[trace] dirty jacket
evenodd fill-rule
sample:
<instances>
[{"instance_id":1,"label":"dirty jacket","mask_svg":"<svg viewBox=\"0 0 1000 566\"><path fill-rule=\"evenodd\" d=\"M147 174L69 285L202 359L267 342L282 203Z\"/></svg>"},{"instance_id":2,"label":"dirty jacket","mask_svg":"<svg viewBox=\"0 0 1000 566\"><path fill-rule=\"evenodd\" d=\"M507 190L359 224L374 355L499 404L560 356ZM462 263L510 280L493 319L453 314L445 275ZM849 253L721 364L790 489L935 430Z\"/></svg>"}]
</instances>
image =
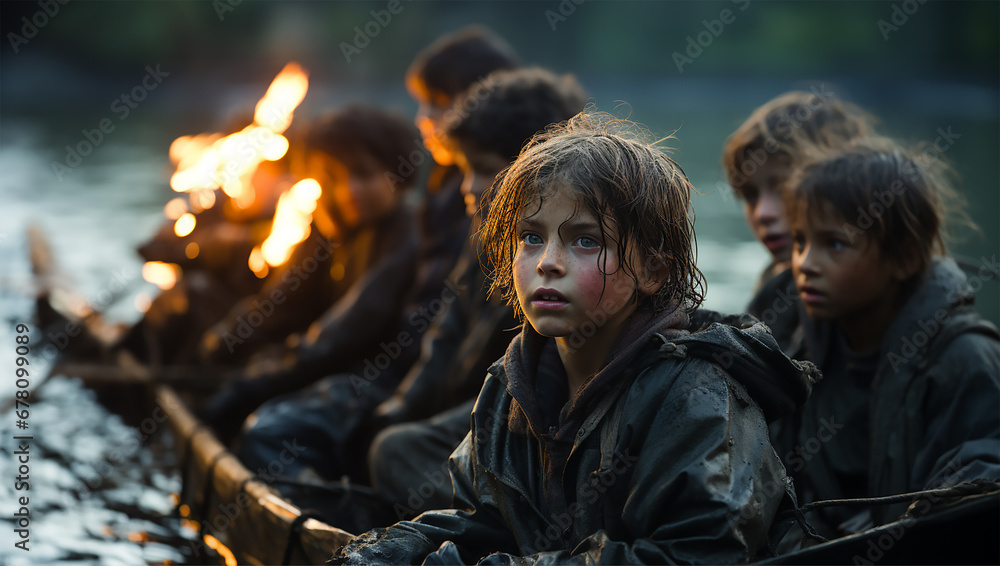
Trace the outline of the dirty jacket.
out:
<instances>
[{"instance_id":1,"label":"dirty jacket","mask_svg":"<svg viewBox=\"0 0 1000 566\"><path fill-rule=\"evenodd\" d=\"M495 293L490 293L488 280L479 262L480 250L467 245L451 277L457 284L455 293L443 297L444 307L425 334L420 358L412 367L391 398L378 407L377 418L379 428L398 423L428 418L475 398L482 388L484 378L490 366L503 355L519 327L511 307Z\"/></svg>"},{"instance_id":2,"label":"dirty jacket","mask_svg":"<svg viewBox=\"0 0 1000 566\"><path fill-rule=\"evenodd\" d=\"M383 218L352 232L335 242L328 242L314 225L306 240L297 245L288 261L273 274L260 292L240 302L219 326L228 341L215 352L219 362L240 359L253 353L264 344L284 341L289 334L306 330L312 323L317 333L322 327L341 326L353 329L346 346L360 355L386 335L398 317L406 291L414 279L417 238L412 208L401 203Z\"/></svg>"},{"instance_id":3,"label":"dirty jacket","mask_svg":"<svg viewBox=\"0 0 1000 566\"><path fill-rule=\"evenodd\" d=\"M750 314L768 326L779 347L786 353L790 352L790 347L796 339L801 340L801 336L795 336L801 333L801 318L803 314L801 303L794 281L794 276L791 269L787 269L782 272L775 274L762 283L747 307L746 312Z\"/></svg>"},{"instance_id":4,"label":"dirty jacket","mask_svg":"<svg viewBox=\"0 0 1000 566\"><path fill-rule=\"evenodd\" d=\"M742 328L716 323L699 333L653 326L617 380L592 398L584 419L570 436L573 446L559 473L568 504L561 510L551 509L541 491L546 440L529 428L521 434L512 430L512 410L516 413L508 369L520 349L547 341L526 324L503 358L491 367L472 414L472 429L450 459L454 496L452 510L426 512L414 520L357 536L331 560L335 563L468 563L495 564L745 562L756 556L787 487L784 471L768 441L764 415L754 398L761 399L770 418L790 412L807 397L812 377L782 354L762 324Z\"/></svg>"},{"instance_id":5,"label":"dirty jacket","mask_svg":"<svg viewBox=\"0 0 1000 566\"><path fill-rule=\"evenodd\" d=\"M425 313L453 293L445 284L463 249L467 247L469 224L460 187L461 177L446 177L442 186L429 186L415 216L416 226L402 253L406 254L411 271L406 278L390 273L374 273L371 280L378 292L361 308L349 309L358 316L344 316L339 312L328 313L310 332L296 351L297 361L291 380L300 388L326 375L351 371L363 372L363 360L373 358L382 352L380 341L401 346L403 350L381 373L383 377L374 384L387 396L418 357L420 338L430 319ZM379 332L383 338L366 341L373 332Z\"/></svg>"},{"instance_id":6,"label":"dirty jacket","mask_svg":"<svg viewBox=\"0 0 1000 566\"><path fill-rule=\"evenodd\" d=\"M945 486L978 478L1000 479L1000 346L996 327L980 318L973 307L974 290L952 258L935 259L929 272L904 305L884 336L870 393L868 490L870 496L888 495ZM795 357L805 355L821 369L826 364L835 329L832 323L817 323L803 316L804 341ZM773 440L778 454L784 454L796 443L795 429L797 415L772 425ZM833 477L821 474L806 478L795 477L795 483L810 486L821 496L838 490ZM873 508L872 518L878 524L890 521L904 512L907 503Z\"/></svg>"}]
</instances>

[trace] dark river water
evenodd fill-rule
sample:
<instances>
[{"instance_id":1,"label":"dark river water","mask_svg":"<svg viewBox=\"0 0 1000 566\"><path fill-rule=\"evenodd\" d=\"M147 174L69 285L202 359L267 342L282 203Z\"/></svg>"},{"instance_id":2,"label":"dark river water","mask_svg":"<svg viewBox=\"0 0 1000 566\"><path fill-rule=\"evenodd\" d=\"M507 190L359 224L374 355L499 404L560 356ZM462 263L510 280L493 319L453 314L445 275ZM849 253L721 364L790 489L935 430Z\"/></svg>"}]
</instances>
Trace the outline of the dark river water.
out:
<instances>
[{"instance_id":1,"label":"dark river water","mask_svg":"<svg viewBox=\"0 0 1000 566\"><path fill-rule=\"evenodd\" d=\"M42 343L32 322L32 296L37 284L31 277L24 232L35 223L51 241L59 271L57 283L74 289L113 321L128 324L138 319L137 301L155 296L157 288L142 280L136 246L148 238L163 220L162 207L173 195L169 188L168 137L133 122L59 182L53 176L51 161L62 157L60 129L49 123L5 117L0 155L0 216L0 362L4 367L0 381L0 494L4 503L0 517L0 562L11 565L204 563L214 559L194 553L193 533L180 528L173 516L173 494L181 489L164 434L156 434L157 444L139 442L136 432L98 404L71 376L57 376L42 384L52 360L37 349L30 352L30 416L27 430L15 428L17 416L10 404L17 388L13 374L18 322L33 326L32 345ZM682 113L662 110L670 98L652 86L633 99L634 117L661 132L679 128L676 156L702 194L695 196L699 264L710 284L706 307L724 311L741 310L751 295L753 284L768 258L764 249L750 237L738 204L724 185L718 156L726 136L750 110L725 104L741 86L705 84L703 103L688 104ZM939 128L950 128L962 136L948 153L965 181L962 186L983 233L954 248L973 264L995 258L998 250L997 120L995 104L957 111L954 106L914 106L875 108L890 133L912 140L933 141ZM30 490L15 490L15 435L30 434ZM19 536L12 501L30 495L30 553L13 547ZM986 278L977 299L985 317L998 321L997 283ZM616 99L612 90L594 90L598 106L608 108ZM775 84L773 95L789 89L789 85Z\"/></svg>"},{"instance_id":2,"label":"dark river water","mask_svg":"<svg viewBox=\"0 0 1000 566\"><path fill-rule=\"evenodd\" d=\"M38 282L32 280L25 233L30 222L40 227L51 242L58 266L57 285L70 287L117 322L131 323L139 316L134 299L155 289L143 282L134 246L148 236L159 220L164 199L154 188L163 184L164 157L151 150L125 146L109 149L106 163L96 154L93 164L56 183L46 160L52 150L43 147L41 129L30 123L13 121L4 122L4 143L0 149L0 170L4 170L2 193L4 222L0 236L0 315L0 359L6 369L0 383L0 437L0 497L4 502L0 523L0 563L15 566L46 564L94 564L109 565L218 563L197 542L196 532L181 527L174 514L174 496L181 488L170 446L171 438L162 425L144 435L96 402L94 394L71 376L54 375L46 381L56 350L42 347L45 336L33 323L31 298ZM18 387L14 372L19 323L31 328L28 358L27 429L18 428L24 407L12 406ZM19 482L17 471L26 457L27 472ZM14 546L26 537L28 552Z\"/></svg>"}]
</instances>

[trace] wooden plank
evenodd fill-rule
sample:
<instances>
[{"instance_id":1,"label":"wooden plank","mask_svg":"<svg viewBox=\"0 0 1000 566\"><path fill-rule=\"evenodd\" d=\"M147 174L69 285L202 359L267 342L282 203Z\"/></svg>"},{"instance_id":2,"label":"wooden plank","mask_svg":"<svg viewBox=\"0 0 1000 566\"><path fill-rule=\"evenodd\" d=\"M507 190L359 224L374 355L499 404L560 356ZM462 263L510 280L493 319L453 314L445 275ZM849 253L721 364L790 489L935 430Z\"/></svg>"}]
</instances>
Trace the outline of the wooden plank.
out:
<instances>
[{"instance_id":1,"label":"wooden plank","mask_svg":"<svg viewBox=\"0 0 1000 566\"><path fill-rule=\"evenodd\" d=\"M175 447L183 466L184 494L182 502L190 507L193 519L203 523L205 533L212 534L232 550L241 563L262 564L280 564L284 558L294 522L303 514L298 507L283 499L277 491L263 482L253 479L251 472L193 416L173 389L164 384L156 387L156 402L167 415L176 438ZM297 532L298 543L292 545L291 563L323 564L338 547L346 543L353 535L314 519L305 519ZM211 469L211 485L207 484Z\"/></svg>"}]
</instances>

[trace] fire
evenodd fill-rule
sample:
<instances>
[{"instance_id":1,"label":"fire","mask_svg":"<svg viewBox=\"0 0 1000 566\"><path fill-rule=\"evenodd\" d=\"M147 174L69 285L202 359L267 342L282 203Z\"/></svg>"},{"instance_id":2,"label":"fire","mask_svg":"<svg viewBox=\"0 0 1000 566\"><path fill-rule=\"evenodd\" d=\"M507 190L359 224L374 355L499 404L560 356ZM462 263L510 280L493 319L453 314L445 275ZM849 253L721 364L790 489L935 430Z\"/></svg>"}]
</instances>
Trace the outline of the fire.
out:
<instances>
[{"instance_id":1,"label":"fire","mask_svg":"<svg viewBox=\"0 0 1000 566\"><path fill-rule=\"evenodd\" d=\"M258 165L265 160L274 161L282 158L288 152L289 142L282 134L290 126L294 111L303 100L308 89L308 75L297 63L289 63L277 76L255 108L254 122L238 132L225 136L215 133L179 137L171 145L169 153L177 168L170 181L171 188L178 192L189 193L202 210L215 204L205 194L218 188L237 201L238 206L245 208L254 202L254 191L250 180Z\"/></svg>"},{"instance_id":2,"label":"fire","mask_svg":"<svg viewBox=\"0 0 1000 566\"><path fill-rule=\"evenodd\" d=\"M313 213L317 205L317 201L321 193L321 187L316 180L309 178L300 181L280 196L269 236L259 248L255 248L250 257L249 266L256 274L265 267L260 261L262 258L267 265L278 266L287 261L294 246L308 237Z\"/></svg>"},{"instance_id":3,"label":"fire","mask_svg":"<svg viewBox=\"0 0 1000 566\"><path fill-rule=\"evenodd\" d=\"M177 219L174 226L174 232L179 237L184 237L190 234L196 226L196 218L193 214L186 212Z\"/></svg>"},{"instance_id":4,"label":"fire","mask_svg":"<svg viewBox=\"0 0 1000 566\"><path fill-rule=\"evenodd\" d=\"M250 207L257 198L251 180L261 162L279 160L289 151L289 141L283 134L292 123L294 111L302 102L308 90L308 73L299 65L293 62L287 64L272 82L255 108L253 123L233 134L209 133L181 136L174 140L169 149L169 156L176 169L170 180L171 189L188 196L172 199L164 208L164 215L174 222L174 233L182 238L190 234L197 224L196 213L213 207L216 201L215 190L220 188L241 210ZM280 197L269 237L262 245L254 248L247 265L259 277L265 277L270 267L287 261L292 247L308 236L312 213L321 189L316 181L309 179L299 183ZM163 289L170 289L175 283L180 268L159 262L148 262L143 268L143 277ZM200 251L196 243L185 248L187 258L197 257Z\"/></svg>"},{"instance_id":5,"label":"fire","mask_svg":"<svg viewBox=\"0 0 1000 566\"><path fill-rule=\"evenodd\" d=\"M308 89L307 75L297 63L289 63L274 80L266 92L264 98L256 105L254 121L278 133L282 132L288 128L291 122L291 111L301 103L305 96Z\"/></svg>"},{"instance_id":6,"label":"fire","mask_svg":"<svg viewBox=\"0 0 1000 566\"><path fill-rule=\"evenodd\" d=\"M237 566L238 563L233 552L220 541L212 535L206 534L202 537L206 545L220 554L224 559L227 566Z\"/></svg>"},{"instance_id":7,"label":"fire","mask_svg":"<svg viewBox=\"0 0 1000 566\"><path fill-rule=\"evenodd\" d=\"M149 261L144 264L142 268L142 275L145 280L156 285L162 290L169 290L174 286L181 271L180 266L172 263L166 263L158 261Z\"/></svg>"},{"instance_id":8,"label":"fire","mask_svg":"<svg viewBox=\"0 0 1000 566\"><path fill-rule=\"evenodd\" d=\"M269 269L261 251L260 246L253 248L248 260L248 266L255 275L259 278L263 278L267 276Z\"/></svg>"}]
</instances>

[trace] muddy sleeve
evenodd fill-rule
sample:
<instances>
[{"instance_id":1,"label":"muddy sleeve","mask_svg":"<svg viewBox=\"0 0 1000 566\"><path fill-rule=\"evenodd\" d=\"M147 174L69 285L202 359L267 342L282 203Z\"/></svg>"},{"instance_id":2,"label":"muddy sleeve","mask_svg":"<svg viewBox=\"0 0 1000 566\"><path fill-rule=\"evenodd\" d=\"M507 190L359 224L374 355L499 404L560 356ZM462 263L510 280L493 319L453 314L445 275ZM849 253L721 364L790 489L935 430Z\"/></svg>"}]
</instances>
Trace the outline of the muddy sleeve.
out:
<instances>
[{"instance_id":1,"label":"muddy sleeve","mask_svg":"<svg viewBox=\"0 0 1000 566\"><path fill-rule=\"evenodd\" d=\"M1000 344L986 335L968 333L955 339L929 372L928 389L924 397L924 418L926 426L912 470L911 489L916 490L944 487L979 478L1000 479L1000 414L997 410L1000 404Z\"/></svg>"},{"instance_id":2,"label":"muddy sleeve","mask_svg":"<svg viewBox=\"0 0 1000 566\"><path fill-rule=\"evenodd\" d=\"M425 512L412 521L400 522L386 529L377 529L356 537L336 553L329 563L357 565L368 564L417 564L469 563L474 563L480 556L480 549L487 548L514 550L516 545L499 511L492 501L488 486L489 480L475 462L471 433L452 454L450 464L454 494L453 509Z\"/></svg>"}]
</instances>

